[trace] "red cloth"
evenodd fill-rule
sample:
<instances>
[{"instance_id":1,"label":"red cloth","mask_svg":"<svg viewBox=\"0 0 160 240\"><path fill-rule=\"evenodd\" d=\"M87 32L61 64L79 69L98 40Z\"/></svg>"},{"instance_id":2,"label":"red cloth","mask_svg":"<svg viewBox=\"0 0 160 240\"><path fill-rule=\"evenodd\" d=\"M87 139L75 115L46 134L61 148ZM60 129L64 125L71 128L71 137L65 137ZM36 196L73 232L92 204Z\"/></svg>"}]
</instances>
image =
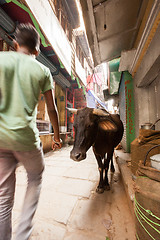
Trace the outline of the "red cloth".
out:
<instances>
[{"instance_id":1,"label":"red cloth","mask_svg":"<svg viewBox=\"0 0 160 240\"><path fill-rule=\"evenodd\" d=\"M69 123L72 123L73 125L74 119L73 115L69 117Z\"/></svg>"}]
</instances>

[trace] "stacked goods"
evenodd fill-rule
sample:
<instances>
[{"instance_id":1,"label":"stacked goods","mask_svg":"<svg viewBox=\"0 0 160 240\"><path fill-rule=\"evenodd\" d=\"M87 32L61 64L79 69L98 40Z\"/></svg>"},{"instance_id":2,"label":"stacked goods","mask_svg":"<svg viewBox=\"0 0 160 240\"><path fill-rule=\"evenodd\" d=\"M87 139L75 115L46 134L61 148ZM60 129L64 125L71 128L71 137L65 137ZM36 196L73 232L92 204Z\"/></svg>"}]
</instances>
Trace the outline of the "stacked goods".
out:
<instances>
[{"instance_id":1,"label":"stacked goods","mask_svg":"<svg viewBox=\"0 0 160 240\"><path fill-rule=\"evenodd\" d=\"M153 146L160 144L160 131L157 131L149 129L140 129L138 138L135 139L131 144L131 169L133 174L136 175L136 170L137 172L139 162L142 160L144 160L147 153ZM160 153L160 147L154 149L148 154L147 158L147 162L151 161L150 160L150 156Z\"/></svg>"},{"instance_id":2,"label":"stacked goods","mask_svg":"<svg viewBox=\"0 0 160 240\"><path fill-rule=\"evenodd\" d=\"M138 176L136 180L135 191L135 212L136 230L137 240L145 240L150 239L159 240L160 238L160 184L160 171L156 169L149 167L144 166L140 163L139 166L137 173Z\"/></svg>"}]
</instances>

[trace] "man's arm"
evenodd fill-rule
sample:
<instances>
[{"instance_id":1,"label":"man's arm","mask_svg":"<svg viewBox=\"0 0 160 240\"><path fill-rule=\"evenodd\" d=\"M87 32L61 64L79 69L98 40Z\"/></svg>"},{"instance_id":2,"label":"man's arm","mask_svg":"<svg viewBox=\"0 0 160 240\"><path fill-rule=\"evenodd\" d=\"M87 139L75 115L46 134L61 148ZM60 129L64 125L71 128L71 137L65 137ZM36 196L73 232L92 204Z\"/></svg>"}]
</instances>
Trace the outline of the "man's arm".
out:
<instances>
[{"instance_id":1,"label":"man's arm","mask_svg":"<svg viewBox=\"0 0 160 240\"><path fill-rule=\"evenodd\" d=\"M59 121L57 109L55 104L52 92L52 90L49 90L44 93L45 99L47 106L48 114L52 125L54 130L54 139L56 143L57 147L61 148L61 144L59 132ZM55 146L52 147L55 148Z\"/></svg>"}]
</instances>

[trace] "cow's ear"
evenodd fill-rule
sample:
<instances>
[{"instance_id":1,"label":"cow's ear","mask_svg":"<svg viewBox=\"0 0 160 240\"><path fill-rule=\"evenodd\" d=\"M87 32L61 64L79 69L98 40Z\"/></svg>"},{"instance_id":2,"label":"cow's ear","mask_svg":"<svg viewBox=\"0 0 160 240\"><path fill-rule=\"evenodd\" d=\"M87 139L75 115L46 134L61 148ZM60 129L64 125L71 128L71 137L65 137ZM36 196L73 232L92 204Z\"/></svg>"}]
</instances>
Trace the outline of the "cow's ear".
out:
<instances>
[{"instance_id":1,"label":"cow's ear","mask_svg":"<svg viewBox=\"0 0 160 240\"><path fill-rule=\"evenodd\" d=\"M70 108L66 107L67 110L74 114L78 114L77 113L78 110L73 108Z\"/></svg>"},{"instance_id":2,"label":"cow's ear","mask_svg":"<svg viewBox=\"0 0 160 240\"><path fill-rule=\"evenodd\" d=\"M105 131L115 131L113 132L117 131L117 127L114 122L113 122L109 120L104 120L106 121L100 121L99 124L99 128L103 129Z\"/></svg>"}]
</instances>

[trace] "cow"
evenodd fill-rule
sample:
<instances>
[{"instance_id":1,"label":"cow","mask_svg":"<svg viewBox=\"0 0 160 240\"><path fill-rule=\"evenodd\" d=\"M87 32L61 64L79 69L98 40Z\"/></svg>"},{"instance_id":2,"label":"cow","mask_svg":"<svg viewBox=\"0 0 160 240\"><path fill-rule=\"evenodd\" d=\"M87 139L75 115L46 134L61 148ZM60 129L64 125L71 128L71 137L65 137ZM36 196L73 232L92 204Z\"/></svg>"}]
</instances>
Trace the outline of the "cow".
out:
<instances>
[{"instance_id":1,"label":"cow","mask_svg":"<svg viewBox=\"0 0 160 240\"><path fill-rule=\"evenodd\" d=\"M91 146L92 146L94 154L97 160L100 176L99 184L96 189L97 193L102 193L106 190L109 190L110 188L108 181L108 172L110 160L111 160L111 171L113 172L115 171L113 163L113 155L114 149L120 142L122 138L124 130L122 121L120 120L120 116L117 114L110 114L106 111L101 109L95 109L86 107L82 109L76 110L78 109L71 109L69 110L75 114L74 121L75 138L73 148L70 153L70 158L78 162L86 158L86 153ZM104 170L105 171L105 175L103 179ZM105 156L107 152L107 159ZM104 158L104 163L103 161Z\"/></svg>"}]
</instances>

